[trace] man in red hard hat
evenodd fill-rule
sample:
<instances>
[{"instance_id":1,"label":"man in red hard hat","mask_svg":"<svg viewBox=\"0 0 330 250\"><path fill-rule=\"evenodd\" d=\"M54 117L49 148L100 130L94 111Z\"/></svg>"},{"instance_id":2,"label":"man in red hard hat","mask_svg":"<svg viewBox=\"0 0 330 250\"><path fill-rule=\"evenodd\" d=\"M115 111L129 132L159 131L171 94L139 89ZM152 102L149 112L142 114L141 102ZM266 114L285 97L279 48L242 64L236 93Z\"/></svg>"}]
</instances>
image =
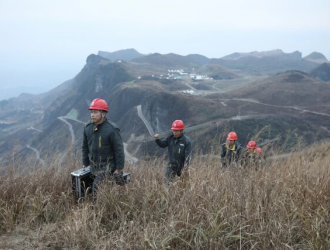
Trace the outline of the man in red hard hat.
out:
<instances>
[{"instance_id":1,"label":"man in red hard hat","mask_svg":"<svg viewBox=\"0 0 330 250\"><path fill-rule=\"evenodd\" d=\"M221 165L222 167L226 167L232 164L233 163L238 163L239 159L240 160L242 150L241 143L240 145L237 141L238 137L236 133L235 132L231 132L227 135L227 139L225 144L224 142L222 145L221 160Z\"/></svg>"},{"instance_id":2,"label":"man in red hard hat","mask_svg":"<svg viewBox=\"0 0 330 250\"><path fill-rule=\"evenodd\" d=\"M172 182L176 175L181 177L182 171L187 172L191 157L192 148L191 146L191 142L190 138L183 134L184 124L182 120L175 120L172 125L171 130L172 130L172 134L164 139L161 140L158 138L160 134L156 134L153 136L157 139L155 141L159 147L164 148L168 147L168 164L165 171L165 177L167 181ZM186 173L182 175L188 175Z\"/></svg>"},{"instance_id":3,"label":"man in red hard hat","mask_svg":"<svg viewBox=\"0 0 330 250\"><path fill-rule=\"evenodd\" d=\"M99 183L108 176L115 175L116 179L122 177L125 159L123 142L120 134L120 130L117 125L106 118L106 114L108 111L108 106L105 100L101 99L94 99L89 108L91 115L91 122L85 126L83 134L82 157L84 167L90 166L91 172L95 177L92 188L94 199L96 195Z\"/></svg>"},{"instance_id":4,"label":"man in red hard hat","mask_svg":"<svg viewBox=\"0 0 330 250\"><path fill-rule=\"evenodd\" d=\"M262 167L263 162L265 159L265 158L260 147L257 148L257 143L254 141L249 141L247 145L247 149L244 156L243 161L243 166L250 168L258 169Z\"/></svg>"}]
</instances>

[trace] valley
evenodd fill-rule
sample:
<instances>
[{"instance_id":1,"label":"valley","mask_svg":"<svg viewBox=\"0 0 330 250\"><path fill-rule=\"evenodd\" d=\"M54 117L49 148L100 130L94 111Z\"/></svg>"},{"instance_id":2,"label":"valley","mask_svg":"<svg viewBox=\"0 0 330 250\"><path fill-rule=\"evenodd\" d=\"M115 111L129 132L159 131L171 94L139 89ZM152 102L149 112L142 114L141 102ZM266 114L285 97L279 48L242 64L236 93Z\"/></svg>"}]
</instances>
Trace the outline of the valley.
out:
<instances>
[{"instance_id":1,"label":"valley","mask_svg":"<svg viewBox=\"0 0 330 250\"><path fill-rule=\"evenodd\" d=\"M151 142L143 143L143 138L169 129L173 120L182 119L188 128L213 121L214 126L190 130L187 134L194 142L196 149L208 154L215 149L212 145L222 142L226 133L235 130L240 136L240 141L243 145L256 135L260 136L261 142L278 136L282 138L277 145L281 145L287 141L285 151L293 150L298 140L303 140L305 146L316 141L330 138L329 129L330 104L328 98L330 90L329 83L313 77L300 70L300 66L313 68L320 64L300 58L298 54L290 55L279 51L269 56L265 54L242 55L238 58L230 57L216 60L197 55L182 56L173 54L162 55L158 54L144 55L136 54L129 61L121 60L110 60L99 55L88 55L85 66L75 78L67 81L48 93L40 95L25 95L0 102L1 135L0 140L0 155L4 167L11 162L13 152L17 161L29 159L37 164L47 165L54 163L61 166L71 159L72 155L79 161L83 127L89 119L88 105L93 98L103 98L108 102L110 109L107 117L119 125L125 145L125 151L127 162L134 164L147 155L160 156L164 153ZM276 67L268 70L264 67L274 67L272 60L282 60L283 64L275 74L268 75L270 71L276 71ZM250 65L255 64L255 71L251 73L251 67L246 68L241 65L244 60L250 60ZM258 133L268 126L267 133ZM286 71L281 71L285 65L289 67ZM301 65L294 69L291 65ZM265 63L259 69L260 63ZM291 136L292 130L296 136Z\"/></svg>"}]
</instances>

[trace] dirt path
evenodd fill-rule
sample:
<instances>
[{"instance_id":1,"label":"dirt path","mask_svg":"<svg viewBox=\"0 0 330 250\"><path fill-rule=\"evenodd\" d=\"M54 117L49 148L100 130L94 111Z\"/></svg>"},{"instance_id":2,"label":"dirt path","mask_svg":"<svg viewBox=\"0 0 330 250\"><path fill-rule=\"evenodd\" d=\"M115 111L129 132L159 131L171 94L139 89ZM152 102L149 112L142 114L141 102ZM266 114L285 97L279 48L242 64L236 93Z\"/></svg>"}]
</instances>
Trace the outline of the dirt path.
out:
<instances>
[{"instance_id":1,"label":"dirt path","mask_svg":"<svg viewBox=\"0 0 330 250\"><path fill-rule=\"evenodd\" d=\"M71 148L75 142L75 137L73 128L71 124L72 123L70 123L64 119L69 119L66 117L58 117L58 119L59 119L65 123L69 126L69 128L71 135ZM75 119L70 119L73 120Z\"/></svg>"},{"instance_id":2,"label":"dirt path","mask_svg":"<svg viewBox=\"0 0 330 250\"><path fill-rule=\"evenodd\" d=\"M127 146L128 144L126 143L122 143L124 144L125 160L131 163L135 164L139 160L131 155L130 154L127 150Z\"/></svg>"},{"instance_id":3,"label":"dirt path","mask_svg":"<svg viewBox=\"0 0 330 250\"><path fill-rule=\"evenodd\" d=\"M26 147L34 151L36 155L37 160L38 160L43 164L41 165L46 166L46 164L44 160L40 158L40 153L37 149L32 147L28 145Z\"/></svg>"},{"instance_id":4,"label":"dirt path","mask_svg":"<svg viewBox=\"0 0 330 250\"><path fill-rule=\"evenodd\" d=\"M138 115L141 119L145 125L148 130L150 135L153 136L155 133L151 125L148 121L143 114L141 107L141 105L138 105L137 107Z\"/></svg>"},{"instance_id":5,"label":"dirt path","mask_svg":"<svg viewBox=\"0 0 330 250\"><path fill-rule=\"evenodd\" d=\"M278 108L291 109L302 112L306 112L318 115L330 117L330 115L325 113L313 111L303 109L292 106L282 106L269 104L258 102L260 101L255 100L240 98L234 98L230 100L234 100L239 101L249 102L266 106L274 107Z\"/></svg>"},{"instance_id":6,"label":"dirt path","mask_svg":"<svg viewBox=\"0 0 330 250\"><path fill-rule=\"evenodd\" d=\"M187 83L185 82L184 84L192 90L197 91L198 91L198 90Z\"/></svg>"},{"instance_id":7,"label":"dirt path","mask_svg":"<svg viewBox=\"0 0 330 250\"><path fill-rule=\"evenodd\" d=\"M37 129L32 126L31 125L28 129L27 127L27 130L34 130L40 132L42 132L42 130Z\"/></svg>"}]
</instances>

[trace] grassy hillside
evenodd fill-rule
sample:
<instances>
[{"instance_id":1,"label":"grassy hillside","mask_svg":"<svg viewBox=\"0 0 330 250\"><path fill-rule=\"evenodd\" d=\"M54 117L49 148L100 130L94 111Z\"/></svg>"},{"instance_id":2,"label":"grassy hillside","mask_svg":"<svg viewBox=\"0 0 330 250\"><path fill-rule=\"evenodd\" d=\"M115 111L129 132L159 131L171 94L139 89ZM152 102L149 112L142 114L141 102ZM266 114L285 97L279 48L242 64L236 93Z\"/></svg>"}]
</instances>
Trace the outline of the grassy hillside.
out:
<instances>
[{"instance_id":1,"label":"grassy hillside","mask_svg":"<svg viewBox=\"0 0 330 250\"><path fill-rule=\"evenodd\" d=\"M225 171L219 168L219 160L212 156L195 155L190 171L190 183L179 180L169 187L163 186L164 164L163 158L147 162L141 162L139 166L128 165L125 170L131 173L132 181L123 187L106 184L101 188L98 203L94 207L89 200L82 200L77 203L73 201L70 190L70 172L81 167L80 162L71 154L65 168L60 171L54 166L43 169L22 170L23 164L15 162L0 177L0 210L0 249L196 249L329 249L329 207L329 186L330 142L319 145L315 145L309 149L284 158L277 157L267 163L262 171L254 171L247 169L229 169Z\"/></svg>"},{"instance_id":2,"label":"grassy hillside","mask_svg":"<svg viewBox=\"0 0 330 250\"><path fill-rule=\"evenodd\" d=\"M308 75L300 71L285 71L287 72L280 73L274 76L259 80L232 91L227 92L227 93L223 95L231 98L250 98L264 103L281 106L296 106L307 107L307 109L316 105L328 105L329 103L330 84L319 80Z\"/></svg>"}]
</instances>

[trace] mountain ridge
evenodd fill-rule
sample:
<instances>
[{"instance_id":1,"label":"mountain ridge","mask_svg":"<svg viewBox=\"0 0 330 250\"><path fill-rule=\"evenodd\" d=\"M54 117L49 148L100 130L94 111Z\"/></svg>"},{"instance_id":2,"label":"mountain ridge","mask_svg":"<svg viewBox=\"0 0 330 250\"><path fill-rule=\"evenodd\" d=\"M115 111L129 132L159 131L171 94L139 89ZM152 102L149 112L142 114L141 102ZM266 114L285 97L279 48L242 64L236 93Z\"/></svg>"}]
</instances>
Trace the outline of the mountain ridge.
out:
<instances>
[{"instance_id":1,"label":"mountain ridge","mask_svg":"<svg viewBox=\"0 0 330 250\"><path fill-rule=\"evenodd\" d=\"M98 51L97 55L100 56L101 56L112 61L118 60L122 60L129 61L135 58L141 57L146 55L140 53L134 49L132 48L130 49L126 49L113 52L102 51Z\"/></svg>"},{"instance_id":2,"label":"mountain ridge","mask_svg":"<svg viewBox=\"0 0 330 250\"><path fill-rule=\"evenodd\" d=\"M48 156L50 162L52 153L60 153L70 149L79 156L83 124L89 120L88 106L95 97L105 99L109 105L108 118L117 123L122 129L123 140L127 143L129 152L134 152L135 156L143 156L142 139L148 132L137 111L139 105L144 115L155 131L166 131L174 120L182 118L187 126L195 125L211 121L216 122L218 127L204 129L188 134L196 143L196 147L200 147L206 152L211 149L207 146L210 141L224 140L218 133L219 126L224 133L230 129L244 135L252 134L255 126L274 126L269 134L263 136L267 139L285 131L296 128L307 141L316 140L310 135L318 130L320 126L328 126L320 113L330 113L328 106L328 86L304 72L294 70L282 72L269 77L260 77L258 81L253 81L253 74L248 74L249 70L238 70L223 66L216 61L196 54L182 56L172 53L164 55L157 53L125 61L112 61L99 55L91 54L86 59L86 64L76 76L50 92L39 96L23 95L19 104L16 99L1 103L0 120L4 120L1 126L3 133L0 139L0 153L4 163L12 158L6 156L15 149L17 159L32 157L34 152L26 145L40 151L41 158ZM235 61L240 62L272 62L279 63L296 60L271 56L260 58L248 56ZM72 126L75 138L70 134L69 125L62 120L69 115L74 120L67 120ZM158 156L163 152L152 146L150 153ZM328 138L330 135L325 130L316 137ZM201 78L197 81L195 77L199 74L206 76L210 75L215 78ZM180 69L184 66L186 71L169 72L170 69L175 70ZM260 74L267 72L269 64L264 70L261 66ZM236 89L222 87L227 85L235 85ZM173 73L181 77L172 77ZM16 102L17 107L10 105ZM39 99L34 103L30 101ZM254 102L245 98L258 101ZM276 88L271 87L275 84Z\"/></svg>"}]
</instances>

